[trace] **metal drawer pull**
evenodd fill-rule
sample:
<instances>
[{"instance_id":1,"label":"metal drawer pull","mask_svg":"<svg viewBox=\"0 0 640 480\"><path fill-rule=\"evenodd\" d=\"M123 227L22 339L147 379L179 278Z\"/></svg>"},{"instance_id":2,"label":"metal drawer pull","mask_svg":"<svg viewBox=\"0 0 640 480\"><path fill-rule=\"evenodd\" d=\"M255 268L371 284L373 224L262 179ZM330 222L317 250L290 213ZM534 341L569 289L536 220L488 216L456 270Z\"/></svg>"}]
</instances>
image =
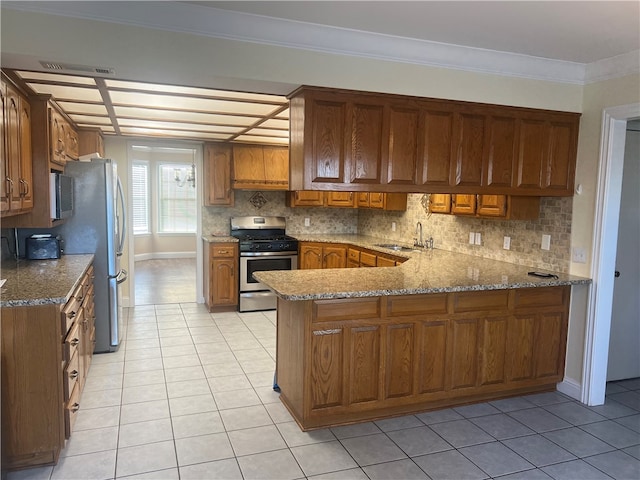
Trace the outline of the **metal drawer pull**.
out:
<instances>
[{"instance_id":1,"label":"metal drawer pull","mask_svg":"<svg viewBox=\"0 0 640 480\"><path fill-rule=\"evenodd\" d=\"M69 377L72 379L76 379L78 377L79 373L77 370L73 370L73 371L69 373Z\"/></svg>"},{"instance_id":2,"label":"metal drawer pull","mask_svg":"<svg viewBox=\"0 0 640 480\"><path fill-rule=\"evenodd\" d=\"M79 410L80 406L77 402L73 404L70 410L71 410L72 413L76 413Z\"/></svg>"},{"instance_id":3,"label":"metal drawer pull","mask_svg":"<svg viewBox=\"0 0 640 480\"><path fill-rule=\"evenodd\" d=\"M76 346L80 343L80 340L78 338L74 338L69 342L71 346L75 347Z\"/></svg>"},{"instance_id":4,"label":"metal drawer pull","mask_svg":"<svg viewBox=\"0 0 640 480\"><path fill-rule=\"evenodd\" d=\"M68 316L69 316L70 319L76 318L74 317L78 314L77 313L76 311L71 311Z\"/></svg>"}]
</instances>

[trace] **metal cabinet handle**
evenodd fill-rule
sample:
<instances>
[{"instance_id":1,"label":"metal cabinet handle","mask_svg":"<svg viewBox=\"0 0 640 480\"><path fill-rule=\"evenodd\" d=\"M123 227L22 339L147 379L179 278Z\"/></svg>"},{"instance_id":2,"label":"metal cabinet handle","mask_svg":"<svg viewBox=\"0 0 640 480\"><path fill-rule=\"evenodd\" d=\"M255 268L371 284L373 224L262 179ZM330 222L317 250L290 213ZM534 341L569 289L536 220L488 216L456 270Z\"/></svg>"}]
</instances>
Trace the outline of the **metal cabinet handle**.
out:
<instances>
[{"instance_id":1,"label":"metal cabinet handle","mask_svg":"<svg viewBox=\"0 0 640 480\"><path fill-rule=\"evenodd\" d=\"M74 370L69 373L69 377L72 379L76 379L78 377L79 373L77 370Z\"/></svg>"},{"instance_id":2,"label":"metal cabinet handle","mask_svg":"<svg viewBox=\"0 0 640 480\"><path fill-rule=\"evenodd\" d=\"M79 410L80 406L77 402L73 404L70 410L74 413L75 413Z\"/></svg>"},{"instance_id":3,"label":"metal cabinet handle","mask_svg":"<svg viewBox=\"0 0 640 480\"><path fill-rule=\"evenodd\" d=\"M21 190L20 194L21 196L25 196L29 194L30 192L29 183L25 180L21 178L19 181L21 186ZM24 192L22 192L22 186L24 186Z\"/></svg>"},{"instance_id":4,"label":"metal cabinet handle","mask_svg":"<svg viewBox=\"0 0 640 480\"><path fill-rule=\"evenodd\" d=\"M80 340L78 338L74 338L69 342L71 346L75 347L76 346L79 344Z\"/></svg>"},{"instance_id":5,"label":"metal cabinet handle","mask_svg":"<svg viewBox=\"0 0 640 480\"><path fill-rule=\"evenodd\" d=\"M615 278L616 278L620 277L620 272L616 270L614 274Z\"/></svg>"},{"instance_id":6,"label":"metal cabinet handle","mask_svg":"<svg viewBox=\"0 0 640 480\"><path fill-rule=\"evenodd\" d=\"M8 182L7 193L7 197L9 197L13 191L14 184L13 180L9 177L8 176L5 178L5 182Z\"/></svg>"}]
</instances>

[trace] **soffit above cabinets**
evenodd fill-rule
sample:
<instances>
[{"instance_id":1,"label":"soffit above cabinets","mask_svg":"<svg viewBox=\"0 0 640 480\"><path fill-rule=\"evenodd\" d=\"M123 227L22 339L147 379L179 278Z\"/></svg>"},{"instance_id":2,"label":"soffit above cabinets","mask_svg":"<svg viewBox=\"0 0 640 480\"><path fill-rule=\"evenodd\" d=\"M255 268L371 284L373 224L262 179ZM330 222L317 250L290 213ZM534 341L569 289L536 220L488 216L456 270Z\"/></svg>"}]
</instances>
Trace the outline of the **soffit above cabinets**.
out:
<instances>
[{"instance_id":1,"label":"soffit above cabinets","mask_svg":"<svg viewBox=\"0 0 640 480\"><path fill-rule=\"evenodd\" d=\"M192 139L198 140L287 145L289 140L289 117L288 100L285 96L166 85L116 80L108 78L25 71L13 71L17 79L36 94L48 94L78 127L89 127L98 128L106 135Z\"/></svg>"}]
</instances>

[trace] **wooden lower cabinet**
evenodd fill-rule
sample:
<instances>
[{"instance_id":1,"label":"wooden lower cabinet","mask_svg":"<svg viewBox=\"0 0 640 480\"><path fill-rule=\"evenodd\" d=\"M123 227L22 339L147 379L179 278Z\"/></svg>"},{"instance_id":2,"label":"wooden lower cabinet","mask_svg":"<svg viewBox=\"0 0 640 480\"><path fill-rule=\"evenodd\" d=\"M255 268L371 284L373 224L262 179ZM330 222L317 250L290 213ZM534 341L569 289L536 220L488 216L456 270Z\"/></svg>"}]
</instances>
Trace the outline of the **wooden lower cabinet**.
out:
<instances>
[{"instance_id":1,"label":"wooden lower cabinet","mask_svg":"<svg viewBox=\"0 0 640 480\"><path fill-rule=\"evenodd\" d=\"M359 422L408 413L529 393L552 390L563 379L570 287L542 287L526 289L327 300L289 301L278 299L277 368L281 399L303 430Z\"/></svg>"},{"instance_id":2,"label":"wooden lower cabinet","mask_svg":"<svg viewBox=\"0 0 640 480\"><path fill-rule=\"evenodd\" d=\"M238 244L226 242L215 243L205 244L205 280L205 295L206 303L210 311L232 311L237 309L238 301L239 278L238 275L239 270L238 261Z\"/></svg>"},{"instance_id":3,"label":"wooden lower cabinet","mask_svg":"<svg viewBox=\"0 0 640 480\"><path fill-rule=\"evenodd\" d=\"M2 308L1 344L2 358L2 471L55 464L65 444L65 439L71 436L76 417L81 407L82 393L95 342L95 331L93 283L93 267L88 268L65 305L55 304Z\"/></svg>"},{"instance_id":4,"label":"wooden lower cabinet","mask_svg":"<svg viewBox=\"0 0 640 480\"><path fill-rule=\"evenodd\" d=\"M299 248L298 269L345 268L347 265L347 248L345 245L333 244L327 244L311 242L301 242Z\"/></svg>"}]
</instances>

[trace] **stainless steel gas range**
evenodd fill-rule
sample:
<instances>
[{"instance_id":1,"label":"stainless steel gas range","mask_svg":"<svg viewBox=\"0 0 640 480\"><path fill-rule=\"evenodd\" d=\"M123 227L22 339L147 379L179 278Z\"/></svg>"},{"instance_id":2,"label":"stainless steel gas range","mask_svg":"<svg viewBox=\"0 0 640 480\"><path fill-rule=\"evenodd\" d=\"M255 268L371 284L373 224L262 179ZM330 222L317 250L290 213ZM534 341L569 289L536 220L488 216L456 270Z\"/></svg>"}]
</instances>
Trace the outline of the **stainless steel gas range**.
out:
<instances>
[{"instance_id":1,"label":"stainless steel gas range","mask_svg":"<svg viewBox=\"0 0 640 480\"><path fill-rule=\"evenodd\" d=\"M240 271L239 290L240 294L239 305L239 312L269 310L275 309L277 302L275 294L264 285L253 278L253 273L257 271L280 270L288 270L297 269L298 249L298 240L285 234L286 226L286 221L284 217L272 217L248 216L231 218L231 235L239 239L239 257Z\"/></svg>"}]
</instances>

